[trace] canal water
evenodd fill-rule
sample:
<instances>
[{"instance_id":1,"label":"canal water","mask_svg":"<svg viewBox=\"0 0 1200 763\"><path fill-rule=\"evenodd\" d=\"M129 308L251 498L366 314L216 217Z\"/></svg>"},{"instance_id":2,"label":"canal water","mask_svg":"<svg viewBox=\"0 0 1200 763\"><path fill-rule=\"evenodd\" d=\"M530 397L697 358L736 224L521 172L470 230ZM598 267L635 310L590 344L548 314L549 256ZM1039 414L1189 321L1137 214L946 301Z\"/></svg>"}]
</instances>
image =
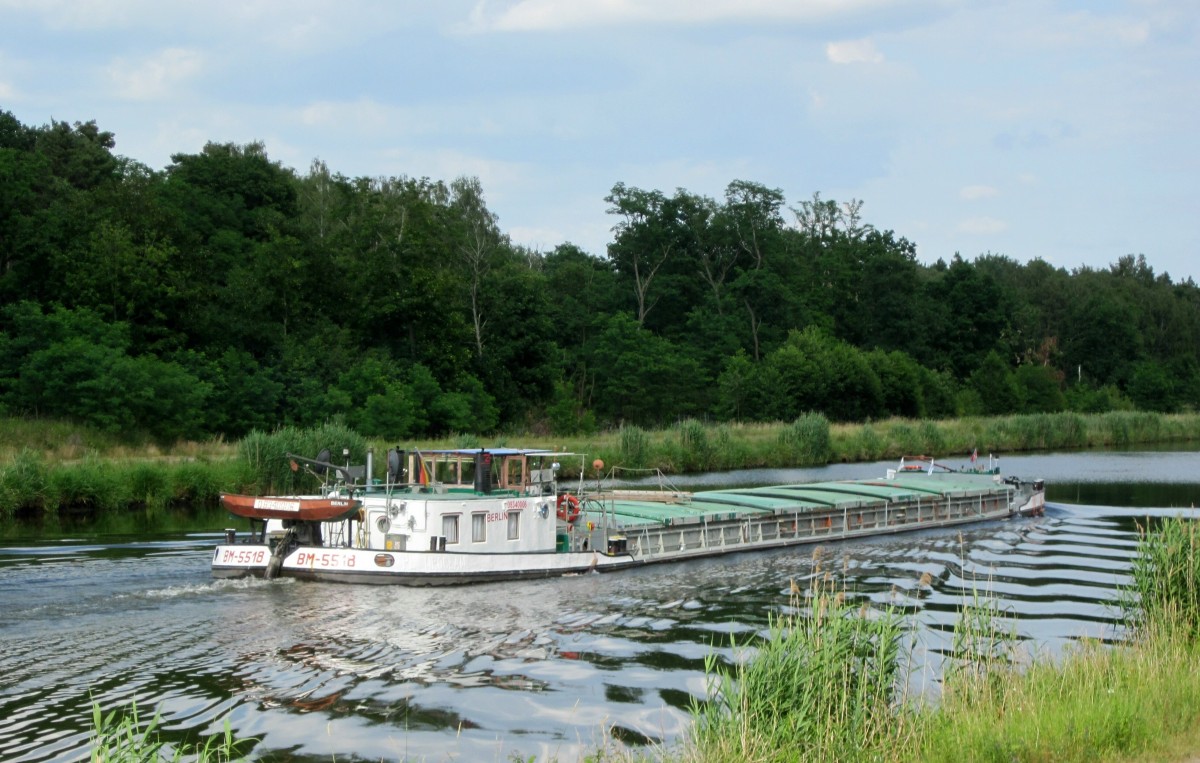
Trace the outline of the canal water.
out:
<instances>
[{"instance_id":1,"label":"canal water","mask_svg":"<svg viewBox=\"0 0 1200 763\"><path fill-rule=\"evenodd\" d=\"M1195 516L1200 497L1200 452L1102 452L1008 457L1000 464L1007 475L1047 479L1049 507L1045 516L826 545L738 555L612 574L439 589L344 586L286 581L213 581L208 566L220 532L8 543L0 548L0 761L67 761L87 758L93 702L107 709L135 702L143 716L158 711L167 740L219 732L227 721L237 737L253 738L260 760L310 761L577 759L604 746L675 744L689 729L689 704L706 693L705 658L714 652L731 660L730 639L763 631L771 615L790 610L792 581L804 589L815 574L832 571L851 598L905 611L915 657L915 691L932 690L958 609L975 595L994 599L1032 650L1051 654L1081 637L1120 639L1119 590L1126 582L1140 524L1168 515ZM681 489L881 476L891 462L802 470L742 471L675 480Z\"/></svg>"}]
</instances>

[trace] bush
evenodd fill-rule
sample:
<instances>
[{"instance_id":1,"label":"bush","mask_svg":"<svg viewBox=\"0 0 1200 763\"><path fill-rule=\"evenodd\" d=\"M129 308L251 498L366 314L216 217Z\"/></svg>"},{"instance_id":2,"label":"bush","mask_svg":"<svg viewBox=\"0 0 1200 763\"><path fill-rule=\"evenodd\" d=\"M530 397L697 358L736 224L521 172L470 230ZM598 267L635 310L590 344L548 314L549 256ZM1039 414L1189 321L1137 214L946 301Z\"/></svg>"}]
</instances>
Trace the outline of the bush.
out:
<instances>
[{"instance_id":1,"label":"bush","mask_svg":"<svg viewBox=\"0 0 1200 763\"><path fill-rule=\"evenodd\" d=\"M789 463L797 465L818 465L827 463L832 450L829 421L823 414L810 412L801 415L793 423L782 430L779 437L780 446L789 456Z\"/></svg>"}]
</instances>

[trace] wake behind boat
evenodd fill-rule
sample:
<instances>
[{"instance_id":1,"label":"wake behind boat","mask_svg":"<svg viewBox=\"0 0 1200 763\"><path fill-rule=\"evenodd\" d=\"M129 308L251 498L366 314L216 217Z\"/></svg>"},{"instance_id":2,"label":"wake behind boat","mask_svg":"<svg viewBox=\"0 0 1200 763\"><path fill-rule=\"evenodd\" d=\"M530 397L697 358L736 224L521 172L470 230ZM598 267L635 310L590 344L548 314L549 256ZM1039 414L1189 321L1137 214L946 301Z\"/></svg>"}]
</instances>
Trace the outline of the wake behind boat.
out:
<instances>
[{"instance_id":1,"label":"wake behind boat","mask_svg":"<svg viewBox=\"0 0 1200 763\"><path fill-rule=\"evenodd\" d=\"M600 482L585 484L583 458L575 454L506 448L388 453L386 479L373 479L373 455L369 451L366 467L338 467L321 460L300 459L335 477L315 496L222 496L231 513L250 519L250 532L240 537L231 529L214 553L212 567L215 577L282 576L337 582L421 585L443 585L609 571L698 557L948 526L1043 511L1044 484L1001 477L997 469L958 471L907 460L883 478L697 492L617 490ZM564 460L579 458L580 468L570 487L560 477Z\"/></svg>"}]
</instances>

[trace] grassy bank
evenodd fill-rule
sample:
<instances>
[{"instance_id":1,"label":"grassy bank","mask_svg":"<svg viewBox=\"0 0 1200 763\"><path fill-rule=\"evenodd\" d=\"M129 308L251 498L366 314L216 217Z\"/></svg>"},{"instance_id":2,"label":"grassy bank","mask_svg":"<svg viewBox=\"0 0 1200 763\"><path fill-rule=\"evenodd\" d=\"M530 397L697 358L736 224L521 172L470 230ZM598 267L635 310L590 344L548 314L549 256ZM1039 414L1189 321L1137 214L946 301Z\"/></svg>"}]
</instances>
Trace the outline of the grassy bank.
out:
<instances>
[{"instance_id":1,"label":"grassy bank","mask_svg":"<svg viewBox=\"0 0 1200 763\"><path fill-rule=\"evenodd\" d=\"M859 462L922 454L940 457L968 453L977 448L981 454L1128 446L1138 444L1200 441L1200 414L1169 415L1137 412L1111 412L1100 414L1063 413L924 421L896 419L860 424L832 424L819 414L809 414L789 423L757 424L705 424L690 419L667 429L650 431L631 426L585 438L540 440L536 444L563 448L601 458L607 463L632 468L653 468L668 473L819 465L834 462Z\"/></svg>"},{"instance_id":2,"label":"grassy bank","mask_svg":"<svg viewBox=\"0 0 1200 763\"><path fill-rule=\"evenodd\" d=\"M703 761L1084 761L1187 760L1199 753L1200 699L1200 528L1195 521L1168 519L1142 539L1125 605L1132 636L1118 647L1083 641L1059 661L1023 656L995 607L975 602L963 609L956 629L955 652L946 668L939 705L896 695L900 635L896 614L856 607L819 588L793 602L804 613L775 622L753 658L715 674L717 690L712 701L696 706L696 729L681 759Z\"/></svg>"},{"instance_id":3,"label":"grassy bank","mask_svg":"<svg viewBox=\"0 0 1200 763\"><path fill-rule=\"evenodd\" d=\"M314 455L328 447L340 462L342 448L349 448L351 460L361 464L370 445L381 455L396 442L371 442L337 422L309 429L285 427L270 433L253 433L239 442L181 443L171 448L121 444L91 432L59 423L0 419L5 445L0 454L0 534L11 535L14 531L52 533L107 523L124 531L158 527L174 512L196 515L215 510L220 491L273 493L311 489L314 485L288 468L287 452ZM1200 414L1113 412L1089 415L1069 413L933 421L889 420L856 425L831 423L821 414L807 414L792 422L768 424L706 424L692 419L658 431L629 426L580 438L555 438L516 434L485 438L471 435L403 445L423 448L507 445L565 450L627 469L658 469L667 474L768 467L780 468L887 459L916 454L946 457L978 450L980 454L1200 441Z\"/></svg>"}]
</instances>

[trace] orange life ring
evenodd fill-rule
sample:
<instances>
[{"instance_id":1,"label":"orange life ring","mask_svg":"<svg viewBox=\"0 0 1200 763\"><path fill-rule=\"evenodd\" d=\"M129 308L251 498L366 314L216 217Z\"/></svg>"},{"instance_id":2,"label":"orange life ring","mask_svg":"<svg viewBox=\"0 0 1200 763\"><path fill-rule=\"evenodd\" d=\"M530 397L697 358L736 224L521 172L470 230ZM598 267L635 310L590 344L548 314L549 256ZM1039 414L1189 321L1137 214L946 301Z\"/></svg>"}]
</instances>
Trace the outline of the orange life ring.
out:
<instances>
[{"instance_id":1,"label":"orange life ring","mask_svg":"<svg viewBox=\"0 0 1200 763\"><path fill-rule=\"evenodd\" d=\"M557 503L557 515L559 519L571 524L578 520L581 511L579 498L569 493L565 493L559 496Z\"/></svg>"}]
</instances>

